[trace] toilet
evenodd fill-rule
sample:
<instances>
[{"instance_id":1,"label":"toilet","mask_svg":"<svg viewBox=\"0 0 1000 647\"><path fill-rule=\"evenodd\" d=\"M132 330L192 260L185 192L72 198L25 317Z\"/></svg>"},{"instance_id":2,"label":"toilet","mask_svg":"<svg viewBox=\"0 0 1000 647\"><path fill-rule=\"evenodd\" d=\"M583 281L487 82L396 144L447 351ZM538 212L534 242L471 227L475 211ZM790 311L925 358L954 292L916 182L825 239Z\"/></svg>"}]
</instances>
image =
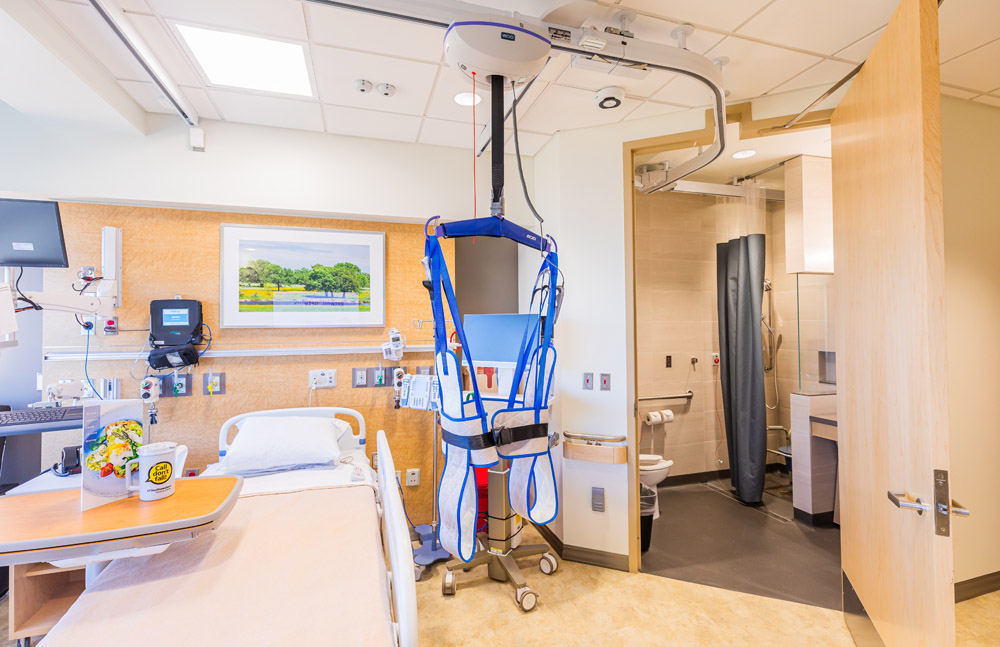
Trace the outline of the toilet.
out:
<instances>
[{"instance_id":1,"label":"toilet","mask_svg":"<svg viewBox=\"0 0 1000 647\"><path fill-rule=\"evenodd\" d=\"M640 482L648 486L655 488L668 476L670 469L673 464L673 460L664 460L661 455L649 454L640 454L639 468L640 472Z\"/></svg>"}]
</instances>

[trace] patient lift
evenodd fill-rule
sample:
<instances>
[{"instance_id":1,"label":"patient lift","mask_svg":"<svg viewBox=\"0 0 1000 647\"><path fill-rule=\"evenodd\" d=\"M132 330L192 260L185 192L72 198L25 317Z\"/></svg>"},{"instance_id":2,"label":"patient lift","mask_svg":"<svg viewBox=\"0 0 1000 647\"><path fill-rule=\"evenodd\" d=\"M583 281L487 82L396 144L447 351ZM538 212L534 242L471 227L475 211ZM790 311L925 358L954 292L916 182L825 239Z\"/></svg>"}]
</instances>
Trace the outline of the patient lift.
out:
<instances>
[{"instance_id":1,"label":"patient lift","mask_svg":"<svg viewBox=\"0 0 1000 647\"><path fill-rule=\"evenodd\" d=\"M448 596L456 592L454 571L487 564L490 579L510 582L514 587L521 610L532 611L538 599L517 567L516 558L540 555L540 567L544 574L553 574L559 564L546 545L519 545L521 523L547 524L555 518L558 508L556 485L550 449L559 436L548 432L548 414L556 353L551 340L563 293L555 240L504 219L504 150L505 92L531 81L547 60L549 40L522 22L505 23L490 17L453 23L445 40L445 52L451 66L475 80L477 74L491 85L492 190L491 217L438 224L426 235L424 262L434 321L435 359L440 395L441 434L445 463L437 494L440 545L457 558L446 564L441 591ZM521 338L509 391L490 398L479 392L475 366L439 239L472 236L504 237L539 251L543 260L531 295L531 315ZM488 503L486 532L478 532L479 515L474 468L488 467ZM470 390L463 389L462 362L448 344L445 301L470 375ZM510 112L517 146L516 95ZM526 202L541 223L525 191ZM506 58L497 52L507 47Z\"/></svg>"}]
</instances>

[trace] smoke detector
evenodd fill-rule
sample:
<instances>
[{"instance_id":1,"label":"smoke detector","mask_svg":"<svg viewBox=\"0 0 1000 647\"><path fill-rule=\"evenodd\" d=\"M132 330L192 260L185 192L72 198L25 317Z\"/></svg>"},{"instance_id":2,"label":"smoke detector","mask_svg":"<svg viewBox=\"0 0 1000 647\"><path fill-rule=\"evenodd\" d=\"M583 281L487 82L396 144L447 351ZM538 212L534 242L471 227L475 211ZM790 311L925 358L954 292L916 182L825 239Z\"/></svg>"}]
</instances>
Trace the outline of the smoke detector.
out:
<instances>
[{"instance_id":1,"label":"smoke detector","mask_svg":"<svg viewBox=\"0 0 1000 647\"><path fill-rule=\"evenodd\" d=\"M600 109L611 109L618 108L622 103L625 97L625 93L624 89L614 86L601 89L595 94L595 101Z\"/></svg>"},{"instance_id":2,"label":"smoke detector","mask_svg":"<svg viewBox=\"0 0 1000 647\"><path fill-rule=\"evenodd\" d=\"M354 81L353 86L355 90L361 93L369 93L372 91L373 87L372 83L366 80L362 79L358 79Z\"/></svg>"}]
</instances>

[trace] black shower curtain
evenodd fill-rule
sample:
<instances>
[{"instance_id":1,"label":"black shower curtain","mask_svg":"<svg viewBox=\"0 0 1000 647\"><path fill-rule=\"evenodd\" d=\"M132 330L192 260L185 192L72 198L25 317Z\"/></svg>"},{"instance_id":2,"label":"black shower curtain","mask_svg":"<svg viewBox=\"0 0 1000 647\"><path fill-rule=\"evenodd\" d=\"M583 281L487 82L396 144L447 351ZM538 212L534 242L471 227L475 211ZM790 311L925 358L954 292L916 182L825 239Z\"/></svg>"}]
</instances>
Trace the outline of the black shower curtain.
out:
<instances>
[{"instance_id":1,"label":"black shower curtain","mask_svg":"<svg viewBox=\"0 0 1000 647\"><path fill-rule=\"evenodd\" d=\"M763 494L767 443L761 331L761 314L765 260L765 235L752 234L717 244L718 309L721 387L732 484L740 500L746 503L760 503Z\"/></svg>"}]
</instances>

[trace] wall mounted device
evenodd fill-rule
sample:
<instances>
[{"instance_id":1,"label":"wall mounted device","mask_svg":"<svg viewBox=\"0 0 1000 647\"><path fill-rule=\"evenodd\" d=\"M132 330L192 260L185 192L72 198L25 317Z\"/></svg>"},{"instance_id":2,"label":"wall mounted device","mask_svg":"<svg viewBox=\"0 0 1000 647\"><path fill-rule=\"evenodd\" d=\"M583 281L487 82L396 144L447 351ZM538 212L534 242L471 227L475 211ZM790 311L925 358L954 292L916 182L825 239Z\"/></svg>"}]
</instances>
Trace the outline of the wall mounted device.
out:
<instances>
[{"instance_id":1,"label":"wall mounted device","mask_svg":"<svg viewBox=\"0 0 1000 647\"><path fill-rule=\"evenodd\" d=\"M195 346L203 340L202 330L203 324L201 302L196 300L178 299L150 301L150 350L147 362L151 368L157 369L178 368L198 363L199 354Z\"/></svg>"},{"instance_id":2,"label":"wall mounted device","mask_svg":"<svg viewBox=\"0 0 1000 647\"><path fill-rule=\"evenodd\" d=\"M405 337L396 328L391 328L388 334L389 338L388 342L382 344L383 358L392 361L397 361L402 360L406 343Z\"/></svg>"},{"instance_id":3,"label":"wall mounted device","mask_svg":"<svg viewBox=\"0 0 1000 647\"><path fill-rule=\"evenodd\" d=\"M50 267L67 268L68 263L58 202L0 199L0 265L18 267Z\"/></svg>"}]
</instances>

